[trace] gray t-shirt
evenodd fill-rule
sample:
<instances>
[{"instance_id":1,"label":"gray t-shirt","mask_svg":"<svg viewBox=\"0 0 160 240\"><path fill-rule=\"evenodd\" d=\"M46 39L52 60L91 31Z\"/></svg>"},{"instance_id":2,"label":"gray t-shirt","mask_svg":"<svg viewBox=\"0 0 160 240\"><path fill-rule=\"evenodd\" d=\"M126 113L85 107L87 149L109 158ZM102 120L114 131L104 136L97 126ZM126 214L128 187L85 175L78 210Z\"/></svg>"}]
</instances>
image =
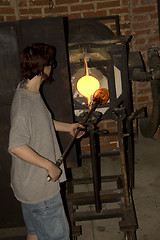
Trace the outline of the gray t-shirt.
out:
<instances>
[{"instance_id":1,"label":"gray t-shirt","mask_svg":"<svg viewBox=\"0 0 160 240\"><path fill-rule=\"evenodd\" d=\"M11 112L11 127L9 139L9 150L20 146L27 145L40 155L54 162L60 157L60 151L51 115L46 106L40 94L41 93L34 93L28 90L21 88L18 86L12 103ZM11 186L14 192L16 198L20 201L24 203L35 204L49 199L56 195L60 191L59 181L65 181L66 179L63 165L61 166L62 174L59 180L55 182L50 181L50 182L47 181L47 177L48 173L45 169L38 167L23 160L12 154L11 181Z\"/></svg>"}]
</instances>

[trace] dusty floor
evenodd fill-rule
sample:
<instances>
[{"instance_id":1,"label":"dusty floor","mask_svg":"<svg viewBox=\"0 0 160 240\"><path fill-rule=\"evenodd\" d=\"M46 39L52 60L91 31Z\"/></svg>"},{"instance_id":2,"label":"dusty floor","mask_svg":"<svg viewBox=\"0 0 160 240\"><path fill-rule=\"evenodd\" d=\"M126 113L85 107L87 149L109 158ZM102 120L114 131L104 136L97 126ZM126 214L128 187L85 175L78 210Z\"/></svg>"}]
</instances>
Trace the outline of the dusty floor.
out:
<instances>
[{"instance_id":1,"label":"dusty floor","mask_svg":"<svg viewBox=\"0 0 160 240\"><path fill-rule=\"evenodd\" d=\"M133 195L137 216L138 221L137 240L159 240L160 214L160 148L160 140L147 139L139 135L138 141L135 145L135 188L133 191ZM124 240L124 235L120 232L119 228L119 224L120 219L108 219L106 220L100 220L84 222L77 223L77 225L82 225L82 234L77 240ZM115 156L115 159L106 158L102 159L102 174L109 174L113 172L116 174L120 174L119 161ZM85 174L90 171L88 165L88 168L84 169L83 172L79 171L74 174ZM16 235L16 230L10 228L10 236ZM18 231L19 236L24 234L25 229L23 228ZM7 238L7 240L22 240L26 238ZM2 229L0 229L0 239L2 239L3 233ZM87 188L88 186L84 186Z\"/></svg>"},{"instance_id":2,"label":"dusty floor","mask_svg":"<svg viewBox=\"0 0 160 240\"><path fill-rule=\"evenodd\" d=\"M134 193L134 200L136 208L138 221L139 225L139 229L137 231L137 236L138 240L159 240L160 236L159 232L160 220L160 140L157 141L140 137L139 142L136 146L136 170L135 174L136 182Z\"/></svg>"},{"instance_id":3,"label":"dusty floor","mask_svg":"<svg viewBox=\"0 0 160 240\"><path fill-rule=\"evenodd\" d=\"M147 139L143 137L139 134L138 142L135 145L135 187L133 191L133 195L136 211L138 222L138 229L136 232L137 240L159 240L160 214L160 140ZM82 225L82 230L83 234L77 240L105 240L103 239L112 240L123 240L124 236L122 232L119 231L119 219L109 219L105 220L100 220L85 222L81 222L78 224ZM114 161L110 159L103 159L103 163L102 168L105 173L108 172L108 173L113 172L118 175L119 170L118 161L115 159Z\"/></svg>"}]
</instances>

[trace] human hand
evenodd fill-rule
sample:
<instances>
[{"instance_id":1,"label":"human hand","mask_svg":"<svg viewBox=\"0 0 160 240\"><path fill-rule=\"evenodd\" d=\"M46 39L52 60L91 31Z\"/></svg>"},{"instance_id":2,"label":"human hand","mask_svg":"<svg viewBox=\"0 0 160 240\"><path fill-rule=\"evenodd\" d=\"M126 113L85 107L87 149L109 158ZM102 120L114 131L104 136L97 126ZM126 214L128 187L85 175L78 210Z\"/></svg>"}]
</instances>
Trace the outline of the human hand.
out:
<instances>
[{"instance_id":1,"label":"human hand","mask_svg":"<svg viewBox=\"0 0 160 240\"><path fill-rule=\"evenodd\" d=\"M72 136L76 136L74 135L78 132L76 131L79 131L76 137L78 138L82 137L85 133L85 129L84 126L79 123L74 123L70 124L68 131L69 131L69 132Z\"/></svg>"},{"instance_id":2,"label":"human hand","mask_svg":"<svg viewBox=\"0 0 160 240\"><path fill-rule=\"evenodd\" d=\"M51 181L55 182L60 176L62 172L60 168L59 168L53 163L52 163L50 168L48 169L48 173L47 180L50 181Z\"/></svg>"}]
</instances>

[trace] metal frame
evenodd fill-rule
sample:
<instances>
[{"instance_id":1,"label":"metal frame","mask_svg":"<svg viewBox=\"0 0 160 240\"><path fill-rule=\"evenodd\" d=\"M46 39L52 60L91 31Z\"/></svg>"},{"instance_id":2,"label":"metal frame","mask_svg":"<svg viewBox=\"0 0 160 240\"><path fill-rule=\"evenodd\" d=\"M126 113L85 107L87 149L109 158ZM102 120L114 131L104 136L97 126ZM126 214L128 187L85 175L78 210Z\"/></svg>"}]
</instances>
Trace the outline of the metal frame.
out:
<instances>
[{"instance_id":1,"label":"metal frame","mask_svg":"<svg viewBox=\"0 0 160 240\"><path fill-rule=\"evenodd\" d=\"M89 20L95 20L100 21L112 19L116 21L115 22L116 32L117 36L120 36L120 28L119 19L119 15L114 15L110 16L105 16L99 17L89 18ZM78 20L76 19L73 19L69 20L69 22L72 22ZM84 18L82 19L78 19L84 21L88 20L88 18Z\"/></svg>"},{"instance_id":2,"label":"metal frame","mask_svg":"<svg viewBox=\"0 0 160 240\"><path fill-rule=\"evenodd\" d=\"M123 219L119 223L120 231L124 232L125 240L136 240L136 231L138 227L134 205L132 197L132 193L128 180L129 178L126 163L126 157L124 145L124 139L129 136L124 131L123 122L126 116L125 115L123 120L120 114L117 120L117 130L119 145L119 154L120 158L121 170L122 174L114 176L105 176L101 177L100 171L98 171L100 162L99 145L99 134L104 134L97 130L96 123L91 120L87 121L90 144L90 157L92 165L92 178L73 179L67 183L67 193L66 197L68 206L69 216L73 239L77 239L77 238L81 233L81 226L76 226L76 221L85 221L98 219L119 218ZM93 182L93 192L86 192L74 193L74 185L89 184ZM105 190L101 190L101 182L116 182L118 188L109 191ZM95 211L91 211L79 212L77 210L80 205L95 204ZM119 208L111 209L106 208L108 210L102 208L102 203L113 203L115 202L119 202Z\"/></svg>"},{"instance_id":3,"label":"metal frame","mask_svg":"<svg viewBox=\"0 0 160 240\"><path fill-rule=\"evenodd\" d=\"M81 234L81 227L76 226L76 221L84 221L96 219L119 218L119 217L123 220L119 223L120 231L124 232L125 240L136 240L136 231L138 227L132 196L132 187L134 187L134 143L133 126L132 121L134 118L132 102L132 95L130 83L128 76L128 61L127 46L128 38L120 36L119 22L116 16L117 24L117 38L109 40L69 43L69 54L76 54L77 51L90 53L98 51L104 56L109 55L105 60L99 60L89 59L88 64L89 69L93 67L99 70L107 77L108 81L110 96L110 101L104 104L107 110L101 117L101 119L113 119L117 124L117 133L109 133L118 136L119 147L116 153L120 158L121 170L122 174L117 176L109 176L101 177L99 164L102 154L98 149L99 141L98 139L100 131L97 131L97 124L94 117L92 118L86 123L88 128L88 135L90 143L90 153L85 155L86 156L81 155L81 158L85 157L90 158L92 169L92 178L73 179L67 183L67 195L66 195L72 232L73 239L77 239L77 236ZM121 71L122 93L118 98L116 94L114 70L112 66L116 66ZM82 192L78 193L74 193L74 186L78 184L85 184L88 183L93 183L93 192L86 193ZM84 59L80 59L80 61L70 63L70 73L72 78L78 69L84 67ZM116 182L117 188L110 191L101 190L101 182ZM78 212L77 210L80 205L95 204L95 211ZM115 209L103 209L102 203L112 203L116 202L120 203L120 207ZM86 107L76 103L76 99L73 99L74 109L80 107L84 112ZM114 155L113 151L110 149L102 155ZM95 20L109 19L110 17L102 18L92 18ZM82 121L76 116L75 116L75 119ZM101 106L96 110L100 111ZM85 21L88 19L83 19L80 21Z\"/></svg>"}]
</instances>

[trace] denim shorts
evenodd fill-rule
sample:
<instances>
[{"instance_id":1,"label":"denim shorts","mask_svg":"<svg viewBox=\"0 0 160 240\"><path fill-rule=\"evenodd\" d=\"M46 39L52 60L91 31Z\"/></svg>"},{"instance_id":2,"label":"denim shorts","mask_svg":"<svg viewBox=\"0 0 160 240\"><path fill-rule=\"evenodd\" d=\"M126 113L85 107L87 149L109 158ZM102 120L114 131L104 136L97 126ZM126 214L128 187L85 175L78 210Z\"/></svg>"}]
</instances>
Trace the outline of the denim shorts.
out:
<instances>
[{"instance_id":1,"label":"denim shorts","mask_svg":"<svg viewBox=\"0 0 160 240\"><path fill-rule=\"evenodd\" d=\"M38 240L68 240L70 239L69 234L69 228L67 219L65 213L60 193L59 194L52 198L46 201L36 204L28 204L22 203L22 210L25 223L29 234L38 236Z\"/></svg>"}]
</instances>

